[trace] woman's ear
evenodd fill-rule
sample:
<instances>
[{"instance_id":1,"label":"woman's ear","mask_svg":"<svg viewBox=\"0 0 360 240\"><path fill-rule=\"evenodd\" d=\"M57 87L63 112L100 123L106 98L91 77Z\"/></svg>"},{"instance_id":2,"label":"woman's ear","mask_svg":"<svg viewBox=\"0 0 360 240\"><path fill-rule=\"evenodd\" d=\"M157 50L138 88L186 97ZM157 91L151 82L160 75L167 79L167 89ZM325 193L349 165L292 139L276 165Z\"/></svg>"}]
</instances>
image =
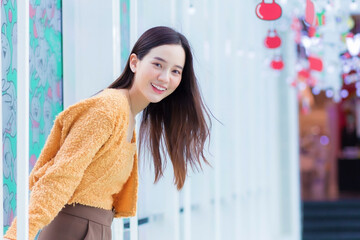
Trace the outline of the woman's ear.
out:
<instances>
[{"instance_id":1,"label":"woman's ear","mask_svg":"<svg viewBox=\"0 0 360 240\"><path fill-rule=\"evenodd\" d=\"M136 73L137 66L138 60L137 55L134 53L133 52L130 56L129 66L132 72L135 73Z\"/></svg>"}]
</instances>

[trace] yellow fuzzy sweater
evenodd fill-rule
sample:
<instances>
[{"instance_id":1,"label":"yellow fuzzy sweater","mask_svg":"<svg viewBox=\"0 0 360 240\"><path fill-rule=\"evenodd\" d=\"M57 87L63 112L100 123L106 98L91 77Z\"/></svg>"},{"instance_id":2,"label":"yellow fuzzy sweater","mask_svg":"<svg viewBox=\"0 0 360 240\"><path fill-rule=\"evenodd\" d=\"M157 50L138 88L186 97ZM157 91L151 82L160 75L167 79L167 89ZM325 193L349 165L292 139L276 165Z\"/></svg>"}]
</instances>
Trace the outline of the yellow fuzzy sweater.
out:
<instances>
[{"instance_id":1,"label":"yellow fuzzy sweater","mask_svg":"<svg viewBox=\"0 0 360 240\"><path fill-rule=\"evenodd\" d=\"M69 107L57 116L50 134L34 168L30 174L29 185L31 191L29 207L29 239L33 240L39 230L50 223L66 204L78 203L109 210L115 209L115 217L126 217L135 215L136 209L138 181L138 175L135 132L131 143L127 142L126 137L129 120L129 104L125 95L115 89L106 89L100 93ZM16 239L16 218L4 237L11 239Z\"/></svg>"}]
</instances>

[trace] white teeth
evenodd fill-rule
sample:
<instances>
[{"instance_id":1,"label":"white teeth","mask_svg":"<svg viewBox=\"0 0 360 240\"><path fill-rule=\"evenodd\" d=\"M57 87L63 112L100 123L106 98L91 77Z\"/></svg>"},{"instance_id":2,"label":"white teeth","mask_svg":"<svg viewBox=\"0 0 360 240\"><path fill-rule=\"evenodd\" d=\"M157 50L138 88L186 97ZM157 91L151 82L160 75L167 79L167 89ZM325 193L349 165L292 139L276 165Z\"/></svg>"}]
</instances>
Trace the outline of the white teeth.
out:
<instances>
[{"instance_id":1,"label":"white teeth","mask_svg":"<svg viewBox=\"0 0 360 240\"><path fill-rule=\"evenodd\" d=\"M167 89L165 88L161 87L154 84L152 84L152 86L161 91L165 91Z\"/></svg>"}]
</instances>

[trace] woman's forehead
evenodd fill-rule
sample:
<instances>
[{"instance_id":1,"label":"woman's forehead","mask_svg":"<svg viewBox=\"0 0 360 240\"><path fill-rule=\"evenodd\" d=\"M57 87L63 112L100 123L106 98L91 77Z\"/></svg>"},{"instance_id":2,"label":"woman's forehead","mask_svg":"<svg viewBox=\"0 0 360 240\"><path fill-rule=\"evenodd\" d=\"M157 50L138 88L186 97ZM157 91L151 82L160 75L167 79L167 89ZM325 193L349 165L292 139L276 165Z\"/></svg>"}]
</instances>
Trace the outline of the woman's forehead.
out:
<instances>
[{"instance_id":1,"label":"woman's forehead","mask_svg":"<svg viewBox=\"0 0 360 240\"><path fill-rule=\"evenodd\" d=\"M185 63L185 52L182 46L180 45L161 45L156 47L155 47L150 50L146 57L148 57L155 60L163 61L169 64L174 65L179 65L182 69Z\"/></svg>"}]
</instances>

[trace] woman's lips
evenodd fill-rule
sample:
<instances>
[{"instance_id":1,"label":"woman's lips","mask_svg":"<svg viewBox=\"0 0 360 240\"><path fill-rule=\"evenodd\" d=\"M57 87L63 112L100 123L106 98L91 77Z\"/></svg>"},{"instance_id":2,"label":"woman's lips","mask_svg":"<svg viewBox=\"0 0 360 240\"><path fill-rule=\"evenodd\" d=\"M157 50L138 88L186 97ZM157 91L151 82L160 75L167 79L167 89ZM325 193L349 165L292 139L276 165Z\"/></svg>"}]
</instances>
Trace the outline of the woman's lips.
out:
<instances>
[{"instance_id":1,"label":"woman's lips","mask_svg":"<svg viewBox=\"0 0 360 240\"><path fill-rule=\"evenodd\" d=\"M159 94L163 93L166 89L166 88L159 86L155 84L151 83L151 85L154 91Z\"/></svg>"}]
</instances>

